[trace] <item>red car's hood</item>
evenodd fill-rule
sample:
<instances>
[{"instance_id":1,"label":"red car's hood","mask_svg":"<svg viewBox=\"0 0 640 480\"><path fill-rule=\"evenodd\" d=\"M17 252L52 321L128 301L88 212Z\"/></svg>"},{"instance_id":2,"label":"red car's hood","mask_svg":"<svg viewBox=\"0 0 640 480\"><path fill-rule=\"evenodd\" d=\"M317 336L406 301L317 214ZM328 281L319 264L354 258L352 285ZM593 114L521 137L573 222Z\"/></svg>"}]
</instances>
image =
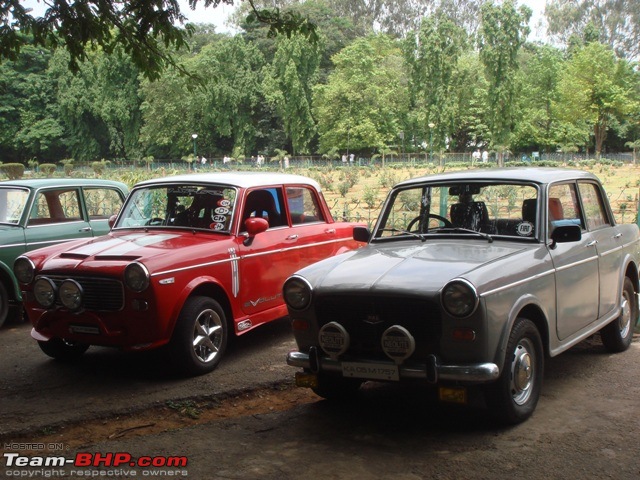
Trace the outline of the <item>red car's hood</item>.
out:
<instances>
[{"instance_id":1,"label":"red car's hood","mask_svg":"<svg viewBox=\"0 0 640 480\"><path fill-rule=\"evenodd\" d=\"M162 268L167 265L178 265L184 260L201 258L198 254L198 250L202 250L202 254L210 258L216 254L217 249L213 249L211 245L223 241L230 242L230 236L208 233L194 233L190 231L143 231L137 232L129 230L125 232L113 231L107 235L82 242L74 242L60 247L55 253L48 250L49 254L39 268L46 270L53 270L69 268L76 269L82 265L92 269L98 263L111 262L113 263L139 261L155 268ZM226 248L220 249L221 253L226 252ZM189 255L181 255L181 251L187 253Z\"/></svg>"}]
</instances>

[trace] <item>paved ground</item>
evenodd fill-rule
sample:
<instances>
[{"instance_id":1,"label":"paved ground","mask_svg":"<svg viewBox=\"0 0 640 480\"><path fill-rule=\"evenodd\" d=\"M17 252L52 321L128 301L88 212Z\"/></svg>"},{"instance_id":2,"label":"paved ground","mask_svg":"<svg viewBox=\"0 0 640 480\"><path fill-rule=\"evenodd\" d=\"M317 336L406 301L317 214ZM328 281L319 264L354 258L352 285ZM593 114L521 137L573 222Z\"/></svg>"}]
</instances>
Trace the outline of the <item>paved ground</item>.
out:
<instances>
[{"instance_id":1,"label":"paved ground","mask_svg":"<svg viewBox=\"0 0 640 480\"><path fill-rule=\"evenodd\" d=\"M60 455L70 459L80 452L103 455L119 451L136 457L185 457L187 466L159 469L125 466L91 469L68 466L60 470L67 475L117 478L252 479L433 479L635 479L640 478L640 418L640 344L636 338L629 351L616 355L606 354L597 337L548 362L542 398L532 419L508 430L494 426L482 408L461 409L435 404L429 392L419 388L401 389L369 384L355 402L336 405L320 400L303 390L289 388L292 369L284 364L284 356L292 345L287 324L272 325L238 342L218 370L207 376L184 380L153 373L158 361L152 356L129 356L102 349L88 355L80 366L60 365L45 358L22 337L29 331L23 327L0 331L0 344L5 364L0 372L2 442L43 443L45 456ZM33 474L32 478L48 478L52 470L36 467L8 468L5 463L0 466L0 477ZM27 456L38 455L36 449L3 449ZM245 388L256 385L263 387L249 394Z\"/></svg>"}]
</instances>

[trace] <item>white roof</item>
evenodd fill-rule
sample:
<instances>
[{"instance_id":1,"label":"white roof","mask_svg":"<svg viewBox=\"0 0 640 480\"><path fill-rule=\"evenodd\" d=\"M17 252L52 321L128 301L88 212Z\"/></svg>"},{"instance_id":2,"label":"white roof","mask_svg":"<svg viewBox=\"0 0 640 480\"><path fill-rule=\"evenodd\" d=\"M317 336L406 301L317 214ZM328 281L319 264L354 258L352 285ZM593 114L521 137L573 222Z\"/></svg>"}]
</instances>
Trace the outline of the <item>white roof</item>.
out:
<instances>
[{"instance_id":1,"label":"white roof","mask_svg":"<svg viewBox=\"0 0 640 480\"><path fill-rule=\"evenodd\" d=\"M289 184L304 184L313 186L319 191L321 186L314 180L304 176L289 174L269 172L216 172L214 173L197 173L166 177L139 182L135 187L163 184L209 184L226 185L244 188L249 188L261 186L265 186Z\"/></svg>"}]
</instances>

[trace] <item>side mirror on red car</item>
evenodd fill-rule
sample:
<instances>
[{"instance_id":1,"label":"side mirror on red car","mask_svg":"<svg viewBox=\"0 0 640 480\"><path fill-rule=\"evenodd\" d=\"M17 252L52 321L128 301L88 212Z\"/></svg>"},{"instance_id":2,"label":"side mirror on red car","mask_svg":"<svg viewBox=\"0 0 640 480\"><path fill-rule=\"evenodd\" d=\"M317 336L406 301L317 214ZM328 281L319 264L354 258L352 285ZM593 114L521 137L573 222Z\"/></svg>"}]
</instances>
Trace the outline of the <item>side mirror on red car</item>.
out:
<instances>
[{"instance_id":1,"label":"side mirror on red car","mask_svg":"<svg viewBox=\"0 0 640 480\"><path fill-rule=\"evenodd\" d=\"M244 225L248 236L244 242L245 245L249 245L255 236L265 231L269 228L269 224L267 220L259 217L251 217L245 220Z\"/></svg>"}]
</instances>

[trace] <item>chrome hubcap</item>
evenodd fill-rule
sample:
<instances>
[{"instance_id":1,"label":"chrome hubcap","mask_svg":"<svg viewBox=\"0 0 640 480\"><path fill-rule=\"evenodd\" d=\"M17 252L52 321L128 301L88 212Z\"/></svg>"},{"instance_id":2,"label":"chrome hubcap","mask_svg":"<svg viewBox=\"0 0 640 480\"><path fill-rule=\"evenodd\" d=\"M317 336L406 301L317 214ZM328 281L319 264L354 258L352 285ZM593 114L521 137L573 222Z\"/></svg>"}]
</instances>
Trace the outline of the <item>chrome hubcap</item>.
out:
<instances>
[{"instance_id":1,"label":"chrome hubcap","mask_svg":"<svg viewBox=\"0 0 640 480\"><path fill-rule=\"evenodd\" d=\"M223 328L221 318L214 310L208 309L201 312L196 320L194 329L193 348L195 354L198 359L205 363L211 362L215 358L218 353L222 343L223 333Z\"/></svg>"},{"instance_id":2,"label":"chrome hubcap","mask_svg":"<svg viewBox=\"0 0 640 480\"><path fill-rule=\"evenodd\" d=\"M631 312L630 303L626 291L623 291L621 302L621 313L618 322L619 322L620 334L622 338L626 338L631 328Z\"/></svg>"},{"instance_id":3,"label":"chrome hubcap","mask_svg":"<svg viewBox=\"0 0 640 480\"><path fill-rule=\"evenodd\" d=\"M513 360L511 366L511 383L510 388L513 400L516 404L521 405L525 404L531 396L533 387L535 368L534 364L535 352L532 345L528 339L522 339L515 349Z\"/></svg>"}]
</instances>

